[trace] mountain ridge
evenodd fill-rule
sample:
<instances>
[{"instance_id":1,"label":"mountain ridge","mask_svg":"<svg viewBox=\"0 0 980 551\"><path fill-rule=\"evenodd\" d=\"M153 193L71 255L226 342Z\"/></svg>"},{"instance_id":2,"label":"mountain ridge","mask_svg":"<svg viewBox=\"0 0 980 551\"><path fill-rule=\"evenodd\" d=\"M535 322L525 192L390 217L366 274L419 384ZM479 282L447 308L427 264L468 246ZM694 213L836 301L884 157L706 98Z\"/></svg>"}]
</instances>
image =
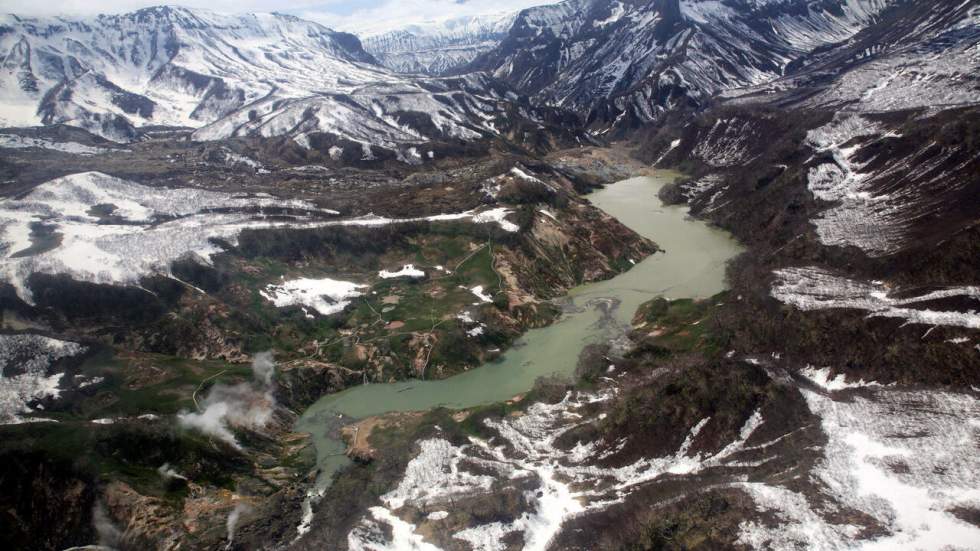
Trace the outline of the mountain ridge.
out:
<instances>
[{"instance_id":1,"label":"mountain ridge","mask_svg":"<svg viewBox=\"0 0 980 551\"><path fill-rule=\"evenodd\" d=\"M467 68L486 71L547 103L569 108L597 126L609 126L628 111L642 124L651 123L671 108L703 105L712 94L722 90L756 84L778 78L794 59L826 46L847 40L895 2L880 0L769 2L701 2L690 0L624 1L568 0L562 3L522 10L507 38L494 50L480 56Z\"/></svg>"}]
</instances>

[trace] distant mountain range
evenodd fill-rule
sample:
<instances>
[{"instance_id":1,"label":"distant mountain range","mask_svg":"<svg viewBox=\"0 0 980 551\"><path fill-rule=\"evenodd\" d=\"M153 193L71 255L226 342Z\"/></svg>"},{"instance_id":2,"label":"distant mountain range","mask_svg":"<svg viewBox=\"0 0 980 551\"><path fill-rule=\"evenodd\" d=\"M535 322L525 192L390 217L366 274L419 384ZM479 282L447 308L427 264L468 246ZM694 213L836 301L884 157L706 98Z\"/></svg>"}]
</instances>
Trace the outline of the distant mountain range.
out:
<instances>
[{"instance_id":1,"label":"distant mountain range","mask_svg":"<svg viewBox=\"0 0 980 551\"><path fill-rule=\"evenodd\" d=\"M369 157L371 145L389 150L432 140L474 140L498 135L510 122L526 117L536 126L544 123L527 108L515 114L512 102L518 95L480 75L453 79L416 78L396 74L378 64L356 37L290 16L278 14L220 15L206 11L164 6L119 15L80 19L59 18L39 19L8 15L0 19L0 126L70 124L122 143L137 139L137 128L149 125L195 127L194 140L214 140L238 136L291 137L306 147L311 133L363 144ZM495 127L494 118L507 119Z\"/></svg>"},{"instance_id":2,"label":"distant mountain range","mask_svg":"<svg viewBox=\"0 0 980 551\"><path fill-rule=\"evenodd\" d=\"M383 65L398 72L439 75L449 73L472 62L476 57L497 47L508 34L517 15L512 13L460 17L412 25L382 33L362 35L364 48Z\"/></svg>"},{"instance_id":3,"label":"distant mountain range","mask_svg":"<svg viewBox=\"0 0 980 551\"><path fill-rule=\"evenodd\" d=\"M967 48L972 31L969 3L957 6L938 3L929 11L898 0L625 0L571 0L510 14L457 18L389 31L360 39L295 17L278 14L228 16L184 8L160 7L88 19L3 17L0 23L0 125L70 124L119 142L137 140L138 128L149 125L195 127L194 140L214 140L232 137L288 137L308 148L310 135L327 135L326 145L342 139L393 151L431 140L462 142L512 136L516 128L549 128L552 120L574 121L566 131L588 128L593 136L648 124L677 109L702 109L717 93L746 93L772 86L784 89L841 74L836 102L885 102L848 96L851 80L884 79L918 89L932 82L929 91L953 105L976 91L977 56ZM908 63L917 65L917 74L935 74L936 78L916 79L900 69ZM953 54L928 57L928 51L953 43ZM566 116L541 112L543 108L566 111Z\"/></svg>"}]
</instances>

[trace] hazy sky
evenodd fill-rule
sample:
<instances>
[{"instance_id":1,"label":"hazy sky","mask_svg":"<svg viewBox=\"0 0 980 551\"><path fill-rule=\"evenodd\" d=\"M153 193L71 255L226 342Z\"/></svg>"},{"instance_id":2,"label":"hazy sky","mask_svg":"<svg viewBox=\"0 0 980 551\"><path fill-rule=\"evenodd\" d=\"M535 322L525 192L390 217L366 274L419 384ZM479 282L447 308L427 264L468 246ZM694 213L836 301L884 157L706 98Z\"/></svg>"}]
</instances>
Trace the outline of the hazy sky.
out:
<instances>
[{"instance_id":1,"label":"hazy sky","mask_svg":"<svg viewBox=\"0 0 980 551\"><path fill-rule=\"evenodd\" d=\"M558 0L293 0L285 1L263 0L187 0L171 2L159 0L0 0L0 13L13 13L21 15L89 15L101 13L120 13L154 5L167 4L210 9L214 11L227 13L276 11L292 14L322 23L341 30L354 30L384 26L394 26L459 15L473 15L511 11L535 5L553 3Z\"/></svg>"}]
</instances>

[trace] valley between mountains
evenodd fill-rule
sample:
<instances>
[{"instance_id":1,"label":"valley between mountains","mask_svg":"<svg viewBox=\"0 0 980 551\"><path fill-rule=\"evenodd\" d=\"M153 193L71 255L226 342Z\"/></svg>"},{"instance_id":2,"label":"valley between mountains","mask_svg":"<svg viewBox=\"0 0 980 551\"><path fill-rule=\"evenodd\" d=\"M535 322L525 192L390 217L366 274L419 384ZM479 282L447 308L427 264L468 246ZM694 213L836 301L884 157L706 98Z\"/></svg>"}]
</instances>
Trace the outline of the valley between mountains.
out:
<instances>
[{"instance_id":1,"label":"valley between mountains","mask_svg":"<svg viewBox=\"0 0 980 551\"><path fill-rule=\"evenodd\" d=\"M570 0L521 10L350 34L286 14L221 14L169 5L95 17L0 16L0 540L10 549L345 549L353 550L980 549L980 3L969 0Z\"/></svg>"}]
</instances>

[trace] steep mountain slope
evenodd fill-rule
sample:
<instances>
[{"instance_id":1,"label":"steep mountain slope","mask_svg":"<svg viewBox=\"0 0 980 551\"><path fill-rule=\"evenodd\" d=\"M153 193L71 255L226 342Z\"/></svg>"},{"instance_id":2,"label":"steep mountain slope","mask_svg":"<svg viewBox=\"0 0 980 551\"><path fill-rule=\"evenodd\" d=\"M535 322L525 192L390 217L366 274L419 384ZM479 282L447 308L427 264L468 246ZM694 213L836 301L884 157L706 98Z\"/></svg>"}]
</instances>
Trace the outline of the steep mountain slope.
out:
<instances>
[{"instance_id":1,"label":"steep mountain slope","mask_svg":"<svg viewBox=\"0 0 980 551\"><path fill-rule=\"evenodd\" d=\"M508 36L498 48L474 60L471 68L489 71L524 92L539 95L544 101L567 107L590 117L590 122L606 123L625 117L634 123L648 123L672 108L702 105L713 92L766 82L783 75L795 60L819 48L847 39L870 23L893 2L889 0L805 1L774 2L674 0L630 1L569 0L558 4L522 10Z\"/></svg>"},{"instance_id":2,"label":"steep mountain slope","mask_svg":"<svg viewBox=\"0 0 980 551\"><path fill-rule=\"evenodd\" d=\"M479 55L496 47L509 31L516 17L516 12L490 15L460 17L408 26L379 33L361 35L364 48L386 67L404 73L445 74L472 61Z\"/></svg>"},{"instance_id":3,"label":"steep mountain slope","mask_svg":"<svg viewBox=\"0 0 980 551\"><path fill-rule=\"evenodd\" d=\"M194 140L215 140L238 136L286 136L309 148L309 133L330 134L330 142L345 140L362 144L364 158L374 158L371 145L392 151L404 144L417 144L433 140L465 141L497 136L528 121L530 127L546 127L545 112L516 105L517 95L485 76L444 80L399 76L377 65L353 35L335 32L320 25L277 13L228 16L184 8L158 7L117 16L102 16L92 19L28 19L6 15L0 28L0 98L4 107L0 114L0 124L15 126L62 123L80 127L117 141L131 141L137 137L136 127L151 125L201 127ZM412 155L402 148L397 155L409 159Z\"/></svg>"}]
</instances>

